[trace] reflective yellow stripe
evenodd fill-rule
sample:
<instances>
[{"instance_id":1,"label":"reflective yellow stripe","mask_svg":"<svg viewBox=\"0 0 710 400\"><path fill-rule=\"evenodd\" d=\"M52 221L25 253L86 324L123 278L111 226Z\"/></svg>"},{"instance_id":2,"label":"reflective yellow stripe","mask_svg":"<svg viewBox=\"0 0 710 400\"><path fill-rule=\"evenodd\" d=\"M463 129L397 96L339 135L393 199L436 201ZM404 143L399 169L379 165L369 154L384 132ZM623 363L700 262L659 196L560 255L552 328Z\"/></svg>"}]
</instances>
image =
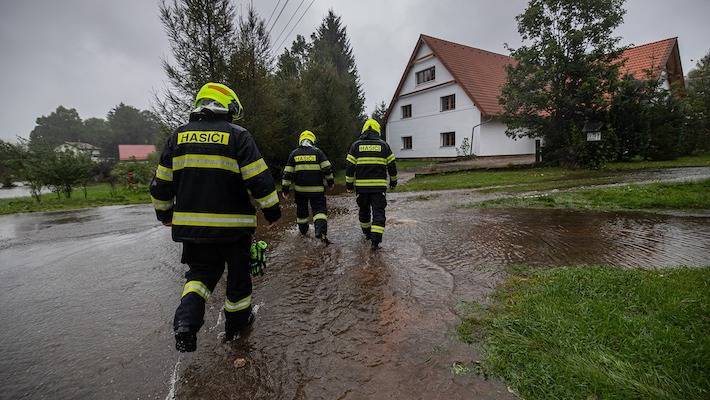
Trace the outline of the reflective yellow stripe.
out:
<instances>
[{"instance_id":1,"label":"reflective yellow stripe","mask_svg":"<svg viewBox=\"0 0 710 400\"><path fill-rule=\"evenodd\" d=\"M271 207L279 203L279 199L276 190L273 191L273 192L268 195L261 198L257 198L256 201L262 209Z\"/></svg>"},{"instance_id":2,"label":"reflective yellow stripe","mask_svg":"<svg viewBox=\"0 0 710 400\"><path fill-rule=\"evenodd\" d=\"M294 188L296 192L305 192L312 193L321 192L325 191L323 186L303 186L295 185L295 188Z\"/></svg>"},{"instance_id":3,"label":"reflective yellow stripe","mask_svg":"<svg viewBox=\"0 0 710 400\"><path fill-rule=\"evenodd\" d=\"M346 158L346 162L347 161L353 164L357 164L357 158L356 158L352 155L348 154Z\"/></svg>"},{"instance_id":4,"label":"reflective yellow stripe","mask_svg":"<svg viewBox=\"0 0 710 400\"><path fill-rule=\"evenodd\" d=\"M181 297L183 297L190 293L195 293L202 297L205 301L210 297L211 292L205 284L200 281L188 281L185 285Z\"/></svg>"},{"instance_id":5,"label":"reflective yellow stripe","mask_svg":"<svg viewBox=\"0 0 710 400\"><path fill-rule=\"evenodd\" d=\"M323 169L331 166L331 163L327 160L325 161L324 161L320 163L320 167L323 168Z\"/></svg>"},{"instance_id":6,"label":"reflective yellow stripe","mask_svg":"<svg viewBox=\"0 0 710 400\"><path fill-rule=\"evenodd\" d=\"M359 157L357 160L357 164L359 165L363 164L376 165L386 165L386 160L385 158L377 157Z\"/></svg>"},{"instance_id":7,"label":"reflective yellow stripe","mask_svg":"<svg viewBox=\"0 0 710 400\"><path fill-rule=\"evenodd\" d=\"M166 181L172 181L173 179L173 172L171 168L165 167L159 164L158 165L155 174L156 178Z\"/></svg>"},{"instance_id":8,"label":"reflective yellow stripe","mask_svg":"<svg viewBox=\"0 0 710 400\"><path fill-rule=\"evenodd\" d=\"M362 228L370 228L371 226L371 222L360 222L361 229Z\"/></svg>"},{"instance_id":9,"label":"reflective yellow stripe","mask_svg":"<svg viewBox=\"0 0 710 400\"><path fill-rule=\"evenodd\" d=\"M320 171L321 167L317 164L297 164L295 167L295 171L312 170Z\"/></svg>"},{"instance_id":10,"label":"reflective yellow stripe","mask_svg":"<svg viewBox=\"0 0 710 400\"><path fill-rule=\"evenodd\" d=\"M251 305L252 296L250 295L236 302L232 302L227 299L225 301L224 310L228 312L233 312L240 311L246 309Z\"/></svg>"},{"instance_id":11,"label":"reflective yellow stripe","mask_svg":"<svg viewBox=\"0 0 710 400\"><path fill-rule=\"evenodd\" d=\"M173 199L169 200L170 201L165 201L157 199L152 196L151 195L151 200L155 210L158 210L163 211L171 209L173 206Z\"/></svg>"},{"instance_id":12,"label":"reflective yellow stripe","mask_svg":"<svg viewBox=\"0 0 710 400\"><path fill-rule=\"evenodd\" d=\"M331 174L329 174L325 177L327 181L328 180L334 180L334 176L332 172Z\"/></svg>"},{"instance_id":13,"label":"reflective yellow stripe","mask_svg":"<svg viewBox=\"0 0 710 400\"><path fill-rule=\"evenodd\" d=\"M289 186L293 183L289 180L282 180L282 186L284 187Z\"/></svg>"},{"instance_id":14,"label":"reflective yellow stripe","mask_svg":"<svg viewBox=\"0 0 710 400\"><path fill-rule=\"evenodd\" d=\"M304 224L309 222L309 219L307 218L297 218L296 220L297 224Z\"/></svg>"},{"instance_id":15,"label":"reflective yellow stripe","mask_svg":"<svg viewBox=\"0 0 710 400\"><path fill-rule=\"evenodd\" d=\"M284 172L292 172L294 171L294 167L292 166L287 166L284 168Z\"/></svg>"},{"instance_id":16,"label":"reflective yellow stripe","mask_svg":"<svg viewBox=\"0 0 710 400\"><path fill-rule=\"evenodd\" d=\"M353 183L355 181L355 177L346 176L346 183Z\"/></svg>"},{"instance_id":17,"label":"reflective yellow stripe","mask_svg":"<svg viewBox=\"0 0 710 400\"><path fill-rule=\"evenodd\" d=\"M256 227L257 224L255 215L227 214L201 213L183 212L175 212L173 215L172 225L192 226L215 227Z\"/></svg>"},{"instance_id":18,"label":"reflective yellow stripe","mask_svg":"<svg viewBox=\"0 0 710 400\"><path fill-rule=\"evenodd\" d=\"M386 229L382 226L372 225L371 228L371 232L378 233L384 233L384 229Z\"/></svg>"},{"instance_id":19,"label":"reflective yellow stripe","mask_svg":"<svg viewBox=\"0 0 710 400\"><path fill-rule=\"evenodd\" d=\"M244 180L247 180L256 176L262 172L267 170L268 168L262 157L261 158L253 162L240 169Z\"/></svg>"},{"instance_id":20,"label":"reflective yellow stripe","mask_svg":"<svg viewBox=\"0 0 710 400\"><path fill-rule=\"evenodd\" d=\"M313 216L313 220L327 220L327 215L323 213L318 213Z\"/></svg>"},{"instance_id":21,"label":"reflective yellow stripe","mask_svg":"<svg viewBox=\"0 0 710 400\"><path fill-rule=\"evenodd\" d=\"M231 158L217 155L193 154L184 154L186 155L178 156L173 158L173 170L175 171L187 168L210 168L227 170L235 173L239 173L239 167L237 161Z\"/></svg>"},{"instance_id":22,"label":"reflective yellow stripe","mask_svg":"<svg viewBox=\"0 0 710 400\"><path fill-rule=\"evenodd\" d=\"M388 164L394 161L395 161L395 156L396 155L392 154L388 156L386 160Z\"/></svg>"},{"instance_id":23,"label":"reflective yellow stripe","mask_svg":"<svg viewBox=\"0 0 710 400\"><path fill-rule=\"evenodd\" d=\"M396 181L398 180L398 176L396 175L392 176L390 176L390 181Z\"/></svg>"},{"instance_id":24,"label":"reflective yellow stripe","mask_svg":"<svg viewBox=\"0 0 710 400\"><path fill-rule=\"evenodd\" d=\"M356 186L383 186L387 187L388 183L386 179L358 179L354 182Z\"/></svg>"}]
</instances>

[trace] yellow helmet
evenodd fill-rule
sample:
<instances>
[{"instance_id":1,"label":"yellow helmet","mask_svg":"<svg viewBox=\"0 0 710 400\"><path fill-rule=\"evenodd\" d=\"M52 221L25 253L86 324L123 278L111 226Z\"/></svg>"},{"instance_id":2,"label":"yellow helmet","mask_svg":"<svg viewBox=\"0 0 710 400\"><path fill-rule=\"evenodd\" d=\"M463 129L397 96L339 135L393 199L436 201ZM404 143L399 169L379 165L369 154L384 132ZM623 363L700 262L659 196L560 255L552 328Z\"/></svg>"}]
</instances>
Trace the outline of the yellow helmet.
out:
<instances>
[{"instance_id":1,"label":"yellow helmet","mask_svg":"<svg viewBox=\"0 0 710 400\"><path fill-rule=\"evenodd\" d=\"M313 143L317 142L316 141L316 137L314 133L308 130L305 130L300 134L299 139L299 144L304 140L309 140Z\"/></svg>"},{"instance_id":2,"label":"yellow helmet","mask_svg":"<svg viewBox=\"0 0 710 400\"><path fill-rule=\"evenodd\" d=\"M371 118L367 120L363 126L361 133L365 133L368 129L371 129L377 133L378 135L381 134L381 128L379 123L374 119Z\"/></svg>"},{"instance_id":3,"label":"yellow helmet","mask_svg":"<svg viewBox=\"0 0 710 400\"><path fill-rule=\"evenodd\" d=\"M217 83L210 82L202 86L195 98L194 107L197 109L205 108L217 113L227 113L232 115L235 120L242 118L243 108L236 93L231 89L225 85Z\"/></svg>"}]
</instances>

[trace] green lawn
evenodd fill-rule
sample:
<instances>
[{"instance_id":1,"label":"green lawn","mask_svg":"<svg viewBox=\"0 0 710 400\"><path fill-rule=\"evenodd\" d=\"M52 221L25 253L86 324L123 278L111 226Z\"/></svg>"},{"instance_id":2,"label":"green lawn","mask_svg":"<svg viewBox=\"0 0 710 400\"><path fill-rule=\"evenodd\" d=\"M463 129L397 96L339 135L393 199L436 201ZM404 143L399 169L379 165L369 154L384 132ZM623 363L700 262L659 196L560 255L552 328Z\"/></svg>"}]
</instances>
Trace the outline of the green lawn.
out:
<instances>
[{"instance_id":1,"label":"green lawn","mask_svg":"<svg viewBox=\"0 0 710 400\"><path fill-rule=\"evenodd\" d=\"M699 182L639 184L614 187L555 193L540 196L518 197L512 197L492 200L479 203L472 203L470 207L491 208L561 208L614 210L627 209L710 209L710 179Z\"/></svg>"},{"instance_id":2,"label":"green lawn","mask_svg":"<svg viewBox=\"0 0 710 400\"><path fill-rule=\"evenodd\" d=\"M91 185L87 189L87 197L85 200L83 190L80 188L74 191L70 199L63 198L58 199L56 194L50 193L42 195L42 201L38 202L32 198L28 197L5 199L0 199L0 215L24 212L35 212L74 209L111 205L130 204L150 203L150 198L147 186L138 186L133 190L117 186L116 191L112 193L110 185L106 184Z\"/></svg>"},{"instance_id":3,"label":"green lawn","mask_svg":"<svg viewBox=\"0 0 710 400\"><path fill-rule=\"evenodd\" d=\"M500 170L476 170L432 175L418 176L398 188L399 191L413 191L480 188L498 186L503 187L486 191L523 191L573 187L582 185L612 183L626 171L646 169L656 169L677 167L710 166L710 154L684 157L671 161L636 161L620 163L610 163L603 170L595 171L554 167L527 168Z\"/></svg>"},{"instance_id":4,"label":"green lawn","mask_svg":"<svg viewBox=\"0 0 710 400\"><path fill-rule=\"evenodd\" d=\"M524 399L710 399L710 268L694 269L666 269L649 271L608 267L566 267L547 270L517 272L494 295L494 304L488 307L469 305L464 308L461 324L458 329L459 337L466 342L481 342L484 354L482 372L503 378Z\"/></svg>"}]
</instances>

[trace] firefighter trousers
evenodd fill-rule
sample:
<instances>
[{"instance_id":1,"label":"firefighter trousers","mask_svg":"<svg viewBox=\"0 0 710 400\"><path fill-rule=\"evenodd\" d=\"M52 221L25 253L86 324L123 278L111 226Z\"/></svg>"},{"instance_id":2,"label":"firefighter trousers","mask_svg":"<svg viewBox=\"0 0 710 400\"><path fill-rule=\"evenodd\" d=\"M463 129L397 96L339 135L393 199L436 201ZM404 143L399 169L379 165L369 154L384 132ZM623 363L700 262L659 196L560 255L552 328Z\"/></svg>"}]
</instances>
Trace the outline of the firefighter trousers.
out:
<instances>
[{"instance_id":1,"label":"firefighter trousers","mask_svg":"<svg viewBox=\"0 0 710 400\"><path fill-rule=\"evenodd\" d=\"M357 196L357 203L359 207L359 221L364 234L370 237L373 243L380 243L383 237L386 219L385 210L387 203L385 192L375 192L373 193L359 193Z\"/></svg>"},{"instance_id":2,"label":"firefighter trousers","mask_svg":"<svg viewBox=\"0 0 710 400\"><path fill-rule=\"evenodd\" d=\"M195 332L199 331L204 322L205 304L222 275L226 264L228 271L226 286L226 296L224 305L225 329L227 333L235 332L247 325L251 313L252 291L252 284L249 265L250 261L250 255L251 235L246 235L237 242L225 243L183 243L182 263L188 264L189 268L185 275L186 281L183 290L180 304L175 313L174 322L174 329L184 326Z\"/></svg>"},{"instance_id":3,"label":"firefighter trousers","mask_svg":"<svg viewBox=\"0 0 710 400\"><path fill-rule=\"evenodd\" d=\"M327 210L325 194L318 196L302 196L296 193L295 197L297 222L299 229L302 234L307 234L309 227L309 203L313 216L313 220L315 235L319 238L327 234Z\"/></svg>"}]
</instances>

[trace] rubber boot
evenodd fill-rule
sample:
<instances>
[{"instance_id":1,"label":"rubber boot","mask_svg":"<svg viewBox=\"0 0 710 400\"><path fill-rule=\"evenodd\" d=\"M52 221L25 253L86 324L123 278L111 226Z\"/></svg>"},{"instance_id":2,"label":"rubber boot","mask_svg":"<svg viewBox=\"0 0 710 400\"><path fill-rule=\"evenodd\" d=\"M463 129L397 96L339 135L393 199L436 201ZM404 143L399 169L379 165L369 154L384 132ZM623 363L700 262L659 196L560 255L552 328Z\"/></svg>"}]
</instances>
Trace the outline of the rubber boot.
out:
<instances>
[{"instance_id":1,"label":"rubber boot","mask_svg":"<svg viewBox=\"0 0 710 400\"><path fill-rule=\"evenodd\" d=\"M240 334L246 332L253 324L256 318L255 314L252 312L249 316L246 323L239 327L233 327L229 326L229 322L225 322L225 335L222 342L229 342L235 340L239 338Z\"/></svg>"},{"instance_id":2,"label":"rubber boot","mask_svg":"<svg viewBox=\"0 0 710 400\"><path fill-rule=\"evenodd\" d=\"M192 352L196 351L196 342L197 344L196 332L191 331L188 327L180 326L175 333L176 346L176 350L180 352Z\"/></svg>"}]
</instances>

